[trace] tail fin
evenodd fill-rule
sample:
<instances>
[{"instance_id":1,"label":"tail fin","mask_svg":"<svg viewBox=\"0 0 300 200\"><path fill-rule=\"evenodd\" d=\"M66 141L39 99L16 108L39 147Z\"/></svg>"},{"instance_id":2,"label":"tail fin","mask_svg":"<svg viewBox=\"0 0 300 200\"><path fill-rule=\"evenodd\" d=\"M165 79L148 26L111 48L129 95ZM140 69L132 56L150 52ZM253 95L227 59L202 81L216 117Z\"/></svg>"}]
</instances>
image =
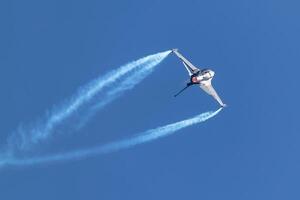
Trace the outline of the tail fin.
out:
<instances>
[{"instance_id":1,"label":"tail fin","mask_svg":"<svg viewBox=\"0 0 300 200\"><path fill-rule=\"evenodd\" d=\"M187 85L177 93L173 96L176 97L189 87L193 84L190 83L187 83Z\"/></svg>"}]
</instances>

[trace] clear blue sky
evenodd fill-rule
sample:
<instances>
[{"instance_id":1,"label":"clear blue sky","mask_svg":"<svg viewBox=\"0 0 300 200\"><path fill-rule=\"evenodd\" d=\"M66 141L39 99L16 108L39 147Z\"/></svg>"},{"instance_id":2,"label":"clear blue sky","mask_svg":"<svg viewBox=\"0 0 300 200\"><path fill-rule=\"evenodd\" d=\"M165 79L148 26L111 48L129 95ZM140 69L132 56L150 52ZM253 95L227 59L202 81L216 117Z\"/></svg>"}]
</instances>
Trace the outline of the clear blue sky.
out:
<instances>
[{"instance_id":1,"label":"clear blue sky","mask_svg":"<svg viewBox=\"0 0 300 200\"><path fill-rule=\"evenodd\" d=\"M211 67L215 71L214 86L229 107L208 122L184 129L177 134L127 150L83 160L51 165L41 165L0 171L0 199L9 200L29 199L34 200L70 199L74 200L93 199L115 200L120 199L177 199L202 199L211 200L228 199L233 200L300 199L299 118L297 114L299 103L299 45L300 25L299 2L278 0L178 1L144 1L136 0L128 1L26 0L5 0L0 2L0 89L2 93L0 102L0 140L2 146L6 139L21 123L29 124L41 116L55 104L62 102L74 93L79 87L101 74L139 57L176 47L197 66ZM197 87L190 89L177 99L173 99L173 94L183 87L188 74L174 55L167 58L144 82L97 114L89 124L75 136L62 138L47 145L47 149L53 152L75 147L87 147L126 137L144 130L180 120L217 108L217 104Z\"/></svg>"}]
</instances>

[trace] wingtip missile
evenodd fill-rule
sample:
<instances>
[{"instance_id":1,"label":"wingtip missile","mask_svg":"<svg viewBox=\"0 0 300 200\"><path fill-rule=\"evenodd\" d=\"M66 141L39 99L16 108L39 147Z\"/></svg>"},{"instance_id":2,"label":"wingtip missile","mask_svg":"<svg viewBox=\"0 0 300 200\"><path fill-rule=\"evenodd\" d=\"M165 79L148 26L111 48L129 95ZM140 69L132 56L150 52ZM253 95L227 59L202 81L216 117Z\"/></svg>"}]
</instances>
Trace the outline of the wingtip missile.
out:
<instances>
[{"instance_id":1,"label":"wingtip missile","mask_svg":"<svg viewBox=\"0 0 300 200\"><path fill-rule=\"evenodd\" d=\"M177 50L179 49L176 48L172 49L172 51L173 53L179 51Z\"/></svg>"},{"instance_id":2,"label":"wingtip missile","mask_svg":"<svg viewBox=\"0 0 300 200\"><path fill-rule=\"evenodd\" d=\"M227 107L227 104L222 104L221 107L223 108Z\"/></svg>"}]
</instances>

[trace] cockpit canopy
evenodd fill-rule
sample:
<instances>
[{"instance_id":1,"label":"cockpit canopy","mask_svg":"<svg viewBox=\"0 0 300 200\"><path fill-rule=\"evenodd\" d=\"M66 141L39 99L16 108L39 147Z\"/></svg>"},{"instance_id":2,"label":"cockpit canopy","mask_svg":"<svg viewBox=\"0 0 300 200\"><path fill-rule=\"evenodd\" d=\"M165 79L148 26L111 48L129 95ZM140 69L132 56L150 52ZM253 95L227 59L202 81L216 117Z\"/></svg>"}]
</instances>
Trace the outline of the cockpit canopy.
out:
<instances>
[{"instance_id":1,"label":"cockpit canopy","mask_svg":"<svg viewBox=\"0 0 300 200\"><path fill-rule=\"evenodd\" d=\"M212 71L210 69L206 68L204 69L202 69L201 72L202 74Z\"/></svg>"},{"instance_id":2,"label":"cockpit canopy","mask_svg":"<svg viewBox=\"0 0 300 200\"><path fill-rule=\"evenodd\" d=\"M210 77L210 78L214 77L214 73L215 74L213 70L207 68L202 70L201 69L201 74L206 77Z\"/></svg>"}]
</instances>

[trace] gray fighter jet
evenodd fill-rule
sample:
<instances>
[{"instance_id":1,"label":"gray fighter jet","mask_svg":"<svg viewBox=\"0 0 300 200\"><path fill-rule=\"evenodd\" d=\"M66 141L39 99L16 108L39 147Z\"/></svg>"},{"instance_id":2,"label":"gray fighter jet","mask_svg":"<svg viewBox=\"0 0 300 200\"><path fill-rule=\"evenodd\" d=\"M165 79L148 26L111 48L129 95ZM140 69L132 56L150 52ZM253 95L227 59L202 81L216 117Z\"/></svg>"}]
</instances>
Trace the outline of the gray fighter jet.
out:
<instances>
[{"instance_id":1,"label":"gray fighter jet","mask_svg":"<svg viewBox=\"0 0 300 200\"><path fill-rule=\"evenodd\" d=\"M177 96L186 89L191 86L196 84L200 86L200 88L213 97L222 107L223 107L227 106L222 101L213 87L211 83L213 76L214 78L215 72L210 69L204 69L200 70L200 69L196 67L178 52L178 49L174 49L171 51L177 55L183 63L189 74L190 78L190 82L188 82L185 88L184 88L175 95L174 94L175 98Z\"/></svg>"}]
</instances>

